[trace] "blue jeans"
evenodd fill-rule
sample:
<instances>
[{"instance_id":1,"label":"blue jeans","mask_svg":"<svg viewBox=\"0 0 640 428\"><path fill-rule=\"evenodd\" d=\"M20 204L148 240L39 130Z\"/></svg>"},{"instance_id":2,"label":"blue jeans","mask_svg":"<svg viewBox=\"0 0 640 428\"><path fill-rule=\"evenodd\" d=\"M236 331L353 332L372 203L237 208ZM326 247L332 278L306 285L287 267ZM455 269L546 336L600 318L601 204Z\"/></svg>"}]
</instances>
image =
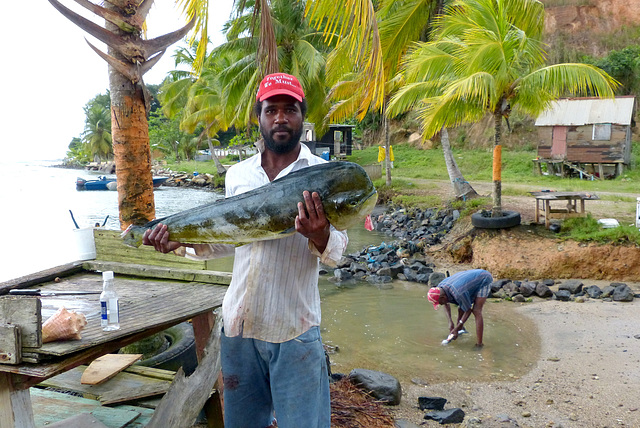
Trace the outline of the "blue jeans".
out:
<instances>
[{"instance_id":1,"label":"blue jeans","mask_svg":"<svg viewBox=\"0 0 640 428\"><path fill-rule=\"evenodd\" d=\"M255 339L221 336L221 356L224 385L224 410L225 428L265 428L272 424L274 413L279 428L329 428L331 416L329 382L325 355L318 326L311 329L296 338L283 343L271 343Z\"/></svg>"}]
</instances>

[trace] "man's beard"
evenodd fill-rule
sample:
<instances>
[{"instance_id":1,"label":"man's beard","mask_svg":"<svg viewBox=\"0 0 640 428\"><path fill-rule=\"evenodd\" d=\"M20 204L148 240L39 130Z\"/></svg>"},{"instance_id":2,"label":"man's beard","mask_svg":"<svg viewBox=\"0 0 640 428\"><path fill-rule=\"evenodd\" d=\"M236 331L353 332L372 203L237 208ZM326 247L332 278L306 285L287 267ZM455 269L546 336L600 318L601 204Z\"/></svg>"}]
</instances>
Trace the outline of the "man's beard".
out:
<instances>
[{"instance_id":1,"label":"man's beard","mask_svg":"<svg viewBox=\"0 0 640 428\"><path fill-rule=\"evenodd\" d=\"M268 133L261 128L260 131L263 138L265 142L266 147L270 150L276 153L281 154L288 153L292 151L297 145L302 135L303 131L302 125L297 131L287 127L282 127L273 129L271 134ZM290 138L283 142L276 142L272 136L272 133L285 130L290 133Z\"/></svg>"}]
</instances>

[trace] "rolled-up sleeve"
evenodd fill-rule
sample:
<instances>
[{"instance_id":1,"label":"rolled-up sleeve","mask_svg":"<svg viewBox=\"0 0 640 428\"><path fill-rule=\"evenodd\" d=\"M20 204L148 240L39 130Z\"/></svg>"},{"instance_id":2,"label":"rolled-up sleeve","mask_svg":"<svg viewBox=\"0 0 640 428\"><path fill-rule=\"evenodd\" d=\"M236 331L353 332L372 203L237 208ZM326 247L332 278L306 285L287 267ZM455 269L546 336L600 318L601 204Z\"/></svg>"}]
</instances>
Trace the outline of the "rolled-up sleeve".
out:
<instances>
[{"instance_id":1,"label":"rolled-up sleeve","mask_svg":"<svg viewBox=\"0 0 640 428\"><path fill-rule=\"evenodd\" d=\"M207 260L229 256L234 255L235 251L235 246L230 244L193 244L193 247L180 247L173 252L179 256L185 257L192 260Z\"/></svg>"},{"instance_id":2,"label":"rolled-up sleeve","mask_svg":"<svg viewBox=\"0 0 640 428\"><path fill-rule=\"evenodd\" d=\"M328 266L335 267L342 257L348 243L348 237L346 231L339 231L332 227L331 228L329 239L324 251L322 255L310 240L308 244L310 252L320 258L320 262Z\"/></svg>"}]
</instances>

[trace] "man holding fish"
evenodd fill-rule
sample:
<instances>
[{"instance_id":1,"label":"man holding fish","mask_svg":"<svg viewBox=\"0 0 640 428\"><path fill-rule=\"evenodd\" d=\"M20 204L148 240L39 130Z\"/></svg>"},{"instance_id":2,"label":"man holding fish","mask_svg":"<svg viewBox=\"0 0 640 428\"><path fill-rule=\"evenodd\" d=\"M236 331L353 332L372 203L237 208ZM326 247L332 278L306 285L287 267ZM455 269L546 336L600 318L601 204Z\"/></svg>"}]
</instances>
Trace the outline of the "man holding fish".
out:
<instances>
[{"instance_id":1,"label":"man holding fish","mask_svg":"<svg viewBox=\"0 0 640 428\"><path fill-rule=\"evenodd\" d=\"M188 244L172 241L168 227L161 223L144 233L143 243L165 253L171 251L196 259L207 259L235 254L232 280L222 306L224 332L221 343L222 368L224 383L224 405L225 427L268 427L273 423L274 415L280 428L312 427L329 428L331 415L327 365L319 329L321 315L318 282L318 262L334 266L340 259L348 241L346 232L336 230L327 220L319 193L303 191L303 201L297 204L296 233L279 239L261 240L237 247L227 244ZM265 76L259 87L255 107L263 140L257 144L260 153L229 168L226 174L226 197L232 197L260 187L300 169L326 162L300 143L307 106L303 90L296 77L281 72Z\"/></svg>"}]
</instances>

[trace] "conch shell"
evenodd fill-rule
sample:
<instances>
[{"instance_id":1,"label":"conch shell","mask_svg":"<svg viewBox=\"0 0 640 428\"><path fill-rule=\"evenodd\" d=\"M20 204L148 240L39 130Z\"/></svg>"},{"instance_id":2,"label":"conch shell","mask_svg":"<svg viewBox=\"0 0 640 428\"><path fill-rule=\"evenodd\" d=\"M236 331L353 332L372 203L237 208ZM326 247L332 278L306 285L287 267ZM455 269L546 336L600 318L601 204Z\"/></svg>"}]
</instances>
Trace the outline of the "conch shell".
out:
<instances>
[{"instance_id":1,"label":"conch shell","mask_svg":"<svg viewBox=\"0 0 640 428\"><path fill-rule=\"evenodd\" d=\"M82 338L80 332L87 323L85 315L74 311L69 311L64 307L61 308L42 324L42 339L43 343L59 340L77 340Z\"/></svg>"}]
</instances>

